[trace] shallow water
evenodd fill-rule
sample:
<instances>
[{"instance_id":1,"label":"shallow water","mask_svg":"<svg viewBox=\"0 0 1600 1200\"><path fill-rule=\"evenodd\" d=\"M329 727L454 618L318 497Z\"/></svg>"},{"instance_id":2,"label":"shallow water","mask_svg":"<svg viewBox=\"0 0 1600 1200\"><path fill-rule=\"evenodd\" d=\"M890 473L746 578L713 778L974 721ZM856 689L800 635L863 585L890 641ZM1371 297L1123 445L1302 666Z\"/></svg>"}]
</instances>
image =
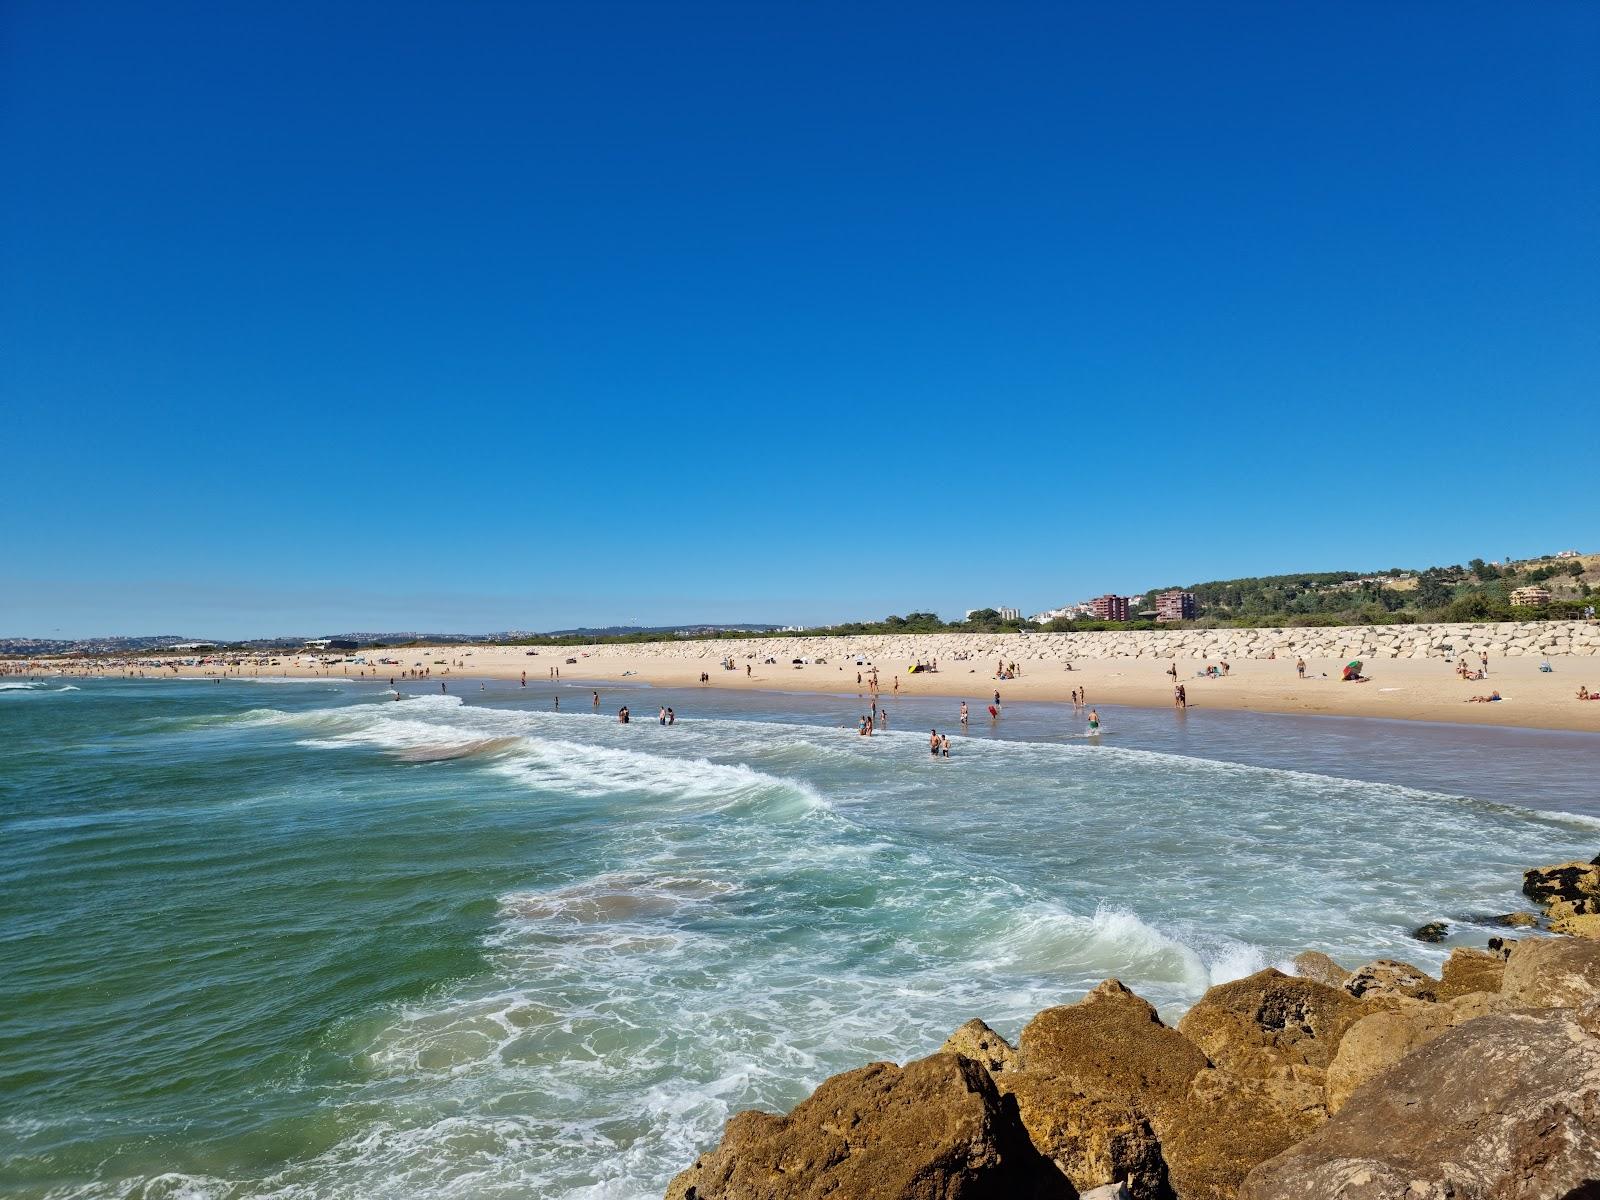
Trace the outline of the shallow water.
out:
<instances>
[{"instance_id":1,"label":"shallow water","mask_svg":"<svg viewBox=\"0 0 1600 1200\"><path fill-rule=\"evenodd\" d=\"M1392 952L1431 967L1449 950L1411 941L1411 927L1442 916L1480 944L1488 929L1458 922L1519 907L1524 866L1597 851L1600 737L1388 723L1102 708L1108 735L1091 742L1070 707L1010 704L995 726L981 715L946 763L928 758L927 727L953 725L954 700L891 701L891 734L855 737L856 697L606 688L598 716L586 685L451 684L461 695L418 694L400 703L357 683L82 682L0 690L0 1190L18 1196L230 1197L652 1197L742 1107L788 1108L827 1075L872 1059L920 1056L974 1014L1012 1036L1029 1015L1115 974L1175 1017L1208 986L1317 947L1352 961ZM668 729L654 723L657 704L671 704L684 719Z\"/></svg>"}]
</instances>

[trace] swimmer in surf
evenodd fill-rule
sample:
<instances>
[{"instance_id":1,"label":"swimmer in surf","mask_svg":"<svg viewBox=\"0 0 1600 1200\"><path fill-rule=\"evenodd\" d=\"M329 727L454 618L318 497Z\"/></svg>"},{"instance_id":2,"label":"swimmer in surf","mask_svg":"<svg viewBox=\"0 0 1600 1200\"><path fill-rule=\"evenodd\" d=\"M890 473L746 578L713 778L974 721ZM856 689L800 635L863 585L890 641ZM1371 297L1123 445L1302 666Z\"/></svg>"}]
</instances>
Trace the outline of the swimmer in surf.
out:
<instances>
[{"instance_id":1,"label":"swimmer in surf","mask_svg":"<svg viewBox=\"0 0 1600 1200\"><path fill-rule=\"evenodd\" d=\"M1091 709L1089 715L1089 721L1088 730L1090 734L1097 734L1100 730L1100 721L1097 710Z\"/></svg>"}]
</instances>

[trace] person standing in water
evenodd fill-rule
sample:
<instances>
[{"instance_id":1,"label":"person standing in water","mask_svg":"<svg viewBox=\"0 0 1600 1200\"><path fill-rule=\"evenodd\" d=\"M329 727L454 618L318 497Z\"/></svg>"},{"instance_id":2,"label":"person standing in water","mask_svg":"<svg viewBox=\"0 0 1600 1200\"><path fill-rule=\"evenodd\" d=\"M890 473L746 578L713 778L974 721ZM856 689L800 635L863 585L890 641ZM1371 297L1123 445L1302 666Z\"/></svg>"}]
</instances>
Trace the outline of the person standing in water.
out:
<instances>
[{"instance_id":1,"label":"person standing in water","mask_svg":"<svg viewBox=\"0 0 1600 1200\"><path fill-rule=\"evenodd\" d=\"M932 756L938 758L940 751L940 736L936 730L930 730L930 752Z\"/></svg>"},{"instance_id":2,"label":"person standing in water","mask_svg":"<svg viewBox=\"0 0 1600 1200\"><path fill-rule=\"evenodd\" d=\"M1090 708L1089 717L1089 732L1096 735L1100 730L1100 719L1097 710Z\"/></svg>"},{"instance_id":3,"label":"person standing in water","mask_svg":"<svg viewBox=\"0 0 1600 1200\"><path fill-rule=\"evenodd\" d=\"M944 758L950 758L950 740L948 734L940 735L941 756Z\"/></svg>"},{"instance_id":4,"label":"person standing in water","mask_svg":"<svg viewBox=\"0 0 1600 1200\"><path fill-rule=\"evenodd\" d=\"M960 707L960 713L959 718L960 724L964 727L969 723L969 712L967 702L962 701Z\"/></svg>"}]
</instances>

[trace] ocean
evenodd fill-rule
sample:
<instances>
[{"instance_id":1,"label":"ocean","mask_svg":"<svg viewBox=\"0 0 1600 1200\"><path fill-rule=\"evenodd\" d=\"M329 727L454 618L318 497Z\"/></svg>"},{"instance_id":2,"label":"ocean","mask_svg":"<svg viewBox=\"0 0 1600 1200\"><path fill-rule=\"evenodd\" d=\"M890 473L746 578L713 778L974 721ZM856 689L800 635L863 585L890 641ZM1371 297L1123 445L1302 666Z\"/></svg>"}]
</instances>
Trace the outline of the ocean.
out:
<instances>
[{"instance_id":1,"label":"ocean","mask_svg":"<svg viewBox=\"0 0 1600 1200\"><path fill-rule=\"evenodd\" d=\"M890 700L891 732L860 739L856 697L605 686L597 710L587 684L420 683L398 704L380 687L344 681L0 681L0 1185L7 1197L227 1198L653 1198L739 1108L788 1109L826 1076L873 1060L921 1057L974 1015L1012 1037L1032 1014L1115 975L1175 1020L1207 987L1320 948L1349 965L1390 954L1436 969L1451 947L1417 943L1409 930L1431 919L1452 922L1452 943L1482 945L1489 916L1520 908L1523 868L1600 850L1600 736L1222 712L1101 709L1106 736L1090 740L1071 706L1011 704L992 726L976 693L970 733L959 732L953 699ZM929 727L953 734L949 761L928 756ZM657 725L657 706L673 705L679 724Z\"/></svg>"}]
</instances>

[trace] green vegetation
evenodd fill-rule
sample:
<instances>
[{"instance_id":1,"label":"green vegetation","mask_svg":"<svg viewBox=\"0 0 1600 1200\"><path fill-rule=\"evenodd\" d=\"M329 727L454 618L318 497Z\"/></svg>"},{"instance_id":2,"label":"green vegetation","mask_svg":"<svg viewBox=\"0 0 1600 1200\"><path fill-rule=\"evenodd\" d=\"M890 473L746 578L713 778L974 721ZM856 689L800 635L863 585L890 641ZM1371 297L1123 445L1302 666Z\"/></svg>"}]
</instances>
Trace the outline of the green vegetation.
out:
<instances>
[{"instance_id":1,"label":"green vegetation","mask_svg":"<svg viewBox=\"0 0 1600 1200\"><path fill-rule=\"evenodd\" d=\"M1145 593L1147 606L1161 592L1178 588L1196 595L1197 620L1161 625L1145 617L1123 623L1081 618L1053 621L1041 629L1051 632L1126 629L1366 625L1447 622L1524 621L1581 618L1600 579L1600 555L1577 560L1542 559L1499 567L1476 558L1469 563L1410 572L1396 567L1377 573L1325 572L1255 577L1152 588ZM747 631L675 634L656 632L526 639L519 644L553 645L742 638L754 636L796 638L942 632L998 633L1042 628L1024 622L1002 620L996 609L977 609L966 619L947 622L927 610L806 630L753 634ZM1538 583L1553 592L1549 607L1513 607L1509 597L1516 588Z\"/></svg>"}]
</instances>

